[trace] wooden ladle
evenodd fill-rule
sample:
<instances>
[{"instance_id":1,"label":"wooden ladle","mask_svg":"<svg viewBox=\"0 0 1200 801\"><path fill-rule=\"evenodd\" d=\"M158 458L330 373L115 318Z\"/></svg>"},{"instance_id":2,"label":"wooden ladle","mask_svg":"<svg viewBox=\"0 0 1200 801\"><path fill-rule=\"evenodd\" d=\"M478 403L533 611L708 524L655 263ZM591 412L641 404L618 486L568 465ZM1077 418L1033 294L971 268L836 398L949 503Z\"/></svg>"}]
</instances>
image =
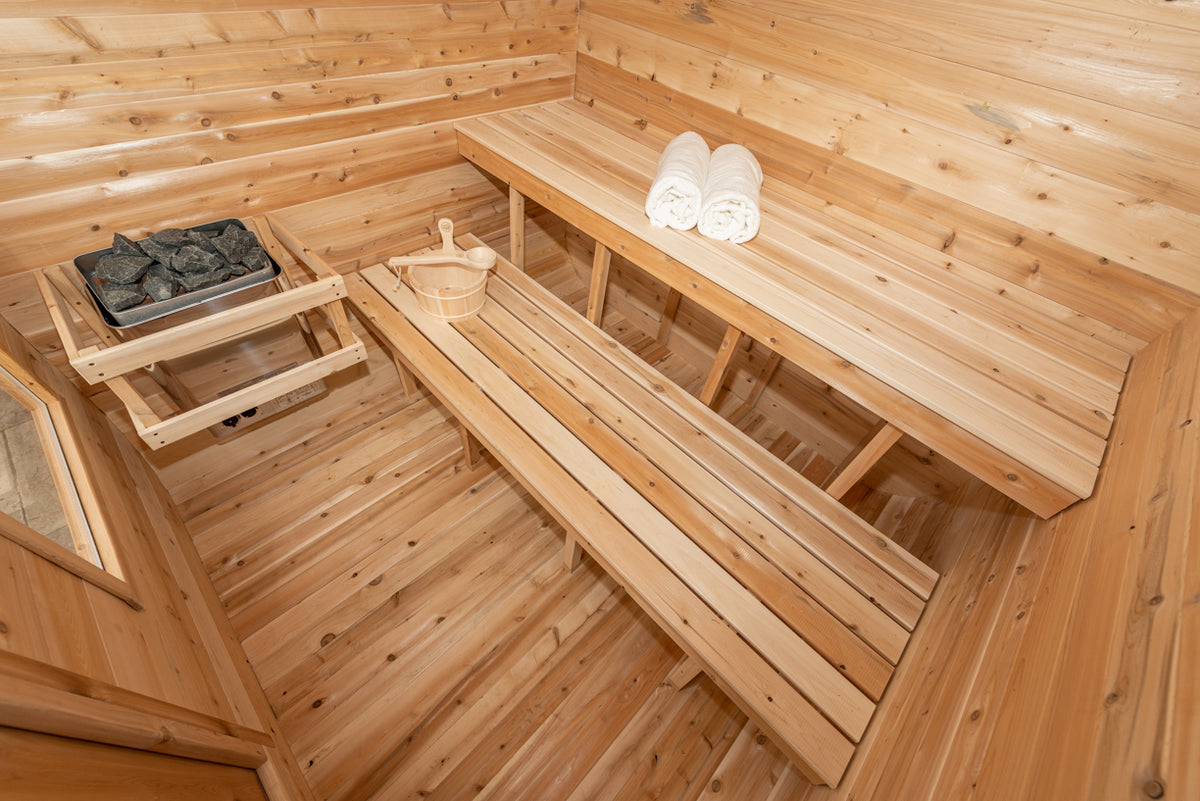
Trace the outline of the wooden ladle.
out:
<instances>
[{"instance_id":1,"label":"wooden ladle","mask_svg":"<svg viewBox=\"0 0 1200 801\"><path fill-rule=\"evenodd\" d=\"M407 266L442 264L452 264L484 271L491 269L496 264L497 254L491 248L484 246L473 247L460 254L453 243L453 222L448 218L440 218L437 225L442 236L442 247L440 251L418 256L396 257L389 259L388 265L399 272L400 268Z\"/></svg>"}]
</instances>

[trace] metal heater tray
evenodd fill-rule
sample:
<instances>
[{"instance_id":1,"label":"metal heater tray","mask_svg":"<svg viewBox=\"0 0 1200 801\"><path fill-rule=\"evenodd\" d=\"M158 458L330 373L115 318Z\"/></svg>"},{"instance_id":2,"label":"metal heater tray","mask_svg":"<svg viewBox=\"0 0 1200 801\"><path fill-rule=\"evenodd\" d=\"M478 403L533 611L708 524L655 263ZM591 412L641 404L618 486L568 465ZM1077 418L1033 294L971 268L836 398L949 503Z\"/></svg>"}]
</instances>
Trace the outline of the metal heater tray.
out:
<instances>
[{"instance_id":1,"label":"metal heater tray","mask_svg":"<svg viewBox=\"0 0 1200 801\"><path fill-rule=\"evenodd\" d=\"M233 277L217 285L184 293L163 301L147 300L136 306L123 310L113 310L104 301L99 289L101 281L96 277L95 267L100 258L112 252L112 247L79 255L74 258L74 265L87 284L94 302L106 323L112 328L124 328L139 325L273 280L280 273L280 267L268 251L269 266L237 277ZM221 231L230 224L245 230L246 226L238 219L233 218L189 227L183 230L202 231Z\"/></svg>"}]
</instances>

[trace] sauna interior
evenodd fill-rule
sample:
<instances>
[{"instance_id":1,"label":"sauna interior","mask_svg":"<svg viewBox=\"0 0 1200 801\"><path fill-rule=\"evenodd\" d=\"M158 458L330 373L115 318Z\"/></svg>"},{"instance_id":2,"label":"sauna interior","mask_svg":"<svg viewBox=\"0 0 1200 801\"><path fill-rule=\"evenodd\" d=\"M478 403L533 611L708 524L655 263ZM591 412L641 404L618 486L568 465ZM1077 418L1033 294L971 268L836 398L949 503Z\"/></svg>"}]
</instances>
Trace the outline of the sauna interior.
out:
<instances>
[{"instance_id":1,"label":"sauna interior","mask_svg":"<svg viewBox=\"0 0 1200 801\"><path fill-rule=\"evenodd\" d=\"M9 514L0 523L0 796L16 799L651 799L836 799L1200 799L1200 21L1200 0L708 0L320 0L303 7L274 0L6 0L0 4L0 364L45 402L102 567L36 534ZM657 149L683 130L750 147L762 164L768 190L870 250L975 281L980 315L1023 334L1051 317L1126 360L1093 486L1050 512L906 430L836 501L938 575L935 586L843 774L816 781L670 633L640 600L655 588L627 586L587 554L573 570L562 563L571 515L549 510L510 467L512 456L463 430L433 381L407 375L406 356L354 302L316 309L171 361L170 370L139 370L125 383L88 383L75 368L42 294L49 269L128 236L228 219L269 221L352 286L375 264L437 244L440 217L507 258L519 249L525 275L584 316L594 295L598 236L544 194L518 192L462 151L456 123L544 107L569 107L620 137ZM821 488L854 456L885 414L819 369L734 328L700 295L674 291L660 273L614 249L595 322L672 385L703 400L780 466ZM306 359L311 344L326 352L355 347L356 362L245 414L152 449L142 438L123 395L135 389L153 409L168 408L172 380L204 404ZM65 301L85 354L112 344Z\"/></svg>"}]
</instances>

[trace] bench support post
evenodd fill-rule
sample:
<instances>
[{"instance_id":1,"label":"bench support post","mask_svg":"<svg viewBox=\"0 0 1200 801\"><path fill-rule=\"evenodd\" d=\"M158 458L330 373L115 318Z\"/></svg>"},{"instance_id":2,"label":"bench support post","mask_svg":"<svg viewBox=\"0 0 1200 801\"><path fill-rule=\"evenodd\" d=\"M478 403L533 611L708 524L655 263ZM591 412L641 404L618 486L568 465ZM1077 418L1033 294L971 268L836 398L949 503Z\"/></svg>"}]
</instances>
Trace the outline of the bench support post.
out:
<instances>
[{"instance_id":1,"label":"bench support post","mask_svg":"<svg viewBox=\"0 0 1200 801\"><path fill-rule=\"evenodd\" d=\"M611 251L597 240L595 248L586 314L586 318L594 325L601 327L602 317L611 261Z\"/></svg>"},{"instance_id":2,"label":"bench support post","mask_svg":"<svg viewBox=\"0 0 1200 801\"><path fill-rule=\"evenodd\" d=\"M708 375L700 394L699 399L705 404L712 407L721 388L735 351L736 346L742 335L742 331L730 324L719 347L716 358Z\"/></svg>"},{"instance_id":3,"label":"bench support post","mask_svg":"<svg viewBox=\"0 0 1200 801\"><path fill-rule=\"evenodd\" d=\"M563 555L564 564L569 572L573 572L581 563L583 559L584 553L583 547L579 541L573 534L567 531Z\"/></svg>"},{"instance_id":4,"label":"bench support post","mask_svg":"<svg viewBox=\"0 0 1200 801\"><path fill-rule=\"evenodd\" d=\"M509 190L509 214L510 244L509 261L520 270L525 271L525 197L514 187L510 185Z\"/></svg>"},{"instance_id":5,"label":"bench support post","mask_svg":"<svg viewBox=\"0 0 1200 801\"><path fill-rule=\"evenodd\" d=\"M833 497L839 499L871 468L902 435L902 431L882 418L876 425L844 459L824 489Z\"/></svg>"},{"instance_id":6,"label":"bench support post","mask_svg":"<svg viewBox=\"0 0 1200 801\"><path fill-rule=\"evenodd\" d=\"M416 378L403 362L393 353L392 358L400 380L405 399L411 397L418 389Z\"/></svg>"},{"instance_id":7,"label":"bench support post","mask_svg":"<svg viewBox=\"0 0 1200 801\"><path fill-rule=\"evenodd\" d=\"M691 655L685 654L683 658L675 665L665 679L665 683L681 691L703 672L703 666Z\"/></svg>"},{"instance_id":8,"label":"bench support post","mask_svg":"<svg viewBox=\"0 0 1200 801\"><path fill-rule=\"evenodd\" d=\"M782 355L778 352L772 351L764 364L754 385L743 403L733 413L728 416L729 420L735 424L754 409L782 360Z\"/></svg>"},{"instance_id":9,"label":"bench support post","mask_svg":"<svg viewBox=\"0 0 1200 801\"><path fill-rule=\"evenodd\" d=\"M459 426L463 452L468 470L474 471L482 461L482 453L483 447L479 440L460 422Z\"/></svg>"},{"instance_id":10,"label":"bench support post","mask_svg":"<svg viewBox=\"0 0 1200 801\"><path fill-rule=\"evenodd\" d=\"M669 336L682 295L677 289L669 289L660 321L660 325L655 340L657 345L664 347Z\"/></svg>"}]
</instances>

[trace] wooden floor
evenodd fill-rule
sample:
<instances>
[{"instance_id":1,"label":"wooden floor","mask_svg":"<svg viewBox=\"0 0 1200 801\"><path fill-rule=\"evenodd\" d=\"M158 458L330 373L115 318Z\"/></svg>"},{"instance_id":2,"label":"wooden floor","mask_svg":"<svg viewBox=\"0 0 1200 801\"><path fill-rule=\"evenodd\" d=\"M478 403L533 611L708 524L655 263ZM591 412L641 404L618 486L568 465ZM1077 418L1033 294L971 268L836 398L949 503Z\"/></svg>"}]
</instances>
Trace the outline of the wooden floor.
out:
<instances>
[{"instance_id":1,"label":"wooden floor","mask_svg":"<svg viewBox=\"0 0 1200 801\"><path fill-rule=\"evenodd\" d=\"M704 676L681 690L666 681L682 654L593 563L569 574L561 566L562 531L503 471L490 462L470 472L461 458L458 426L426 395L405 398L390 362L374 344L365 370L333 381L329 394L304 408L160 466L159 473L179 507L231 620L318 799L478 798L601 799L787 798L803 791L803 781ZM854 499L862 513L898 539L915 544L944 518L945 502L885 497L860 488ZM779 455L818 478L832 464L757 414L740 423ZM616 333L683 384L696 372L618 321Z\"/></svg>"}]
</instances>

